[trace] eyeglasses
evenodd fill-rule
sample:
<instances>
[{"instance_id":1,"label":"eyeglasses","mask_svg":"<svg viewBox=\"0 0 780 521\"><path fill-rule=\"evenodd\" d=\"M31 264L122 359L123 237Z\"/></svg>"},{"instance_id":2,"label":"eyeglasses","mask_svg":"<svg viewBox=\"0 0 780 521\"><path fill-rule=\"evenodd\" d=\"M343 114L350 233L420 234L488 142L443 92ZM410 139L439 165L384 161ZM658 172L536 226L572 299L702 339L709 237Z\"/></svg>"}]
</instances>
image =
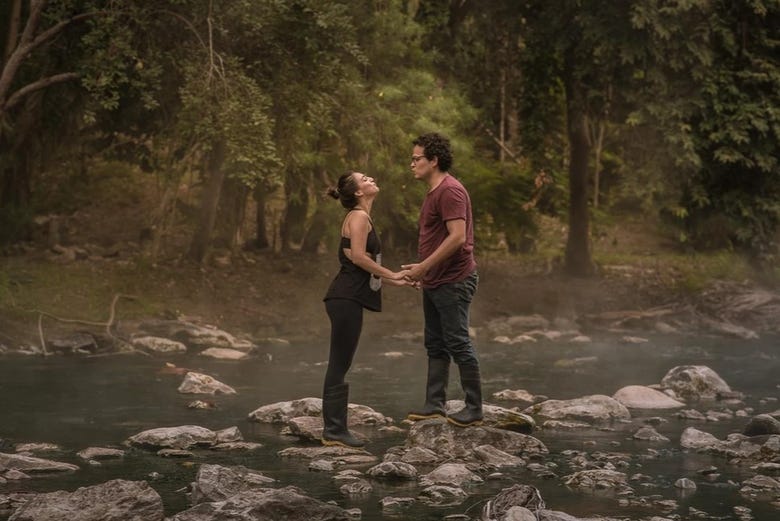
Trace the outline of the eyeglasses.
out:
<instances>
[{"instance_id":1,"label":"eyeglasses","mask_svg":"<svg viewBox=\"0 0 780 521\"><path fill-rule=\"evenodd\" d=\"M425 156L423 155L413 155L411 158L412 163L416 163L423 159L425 159Z\"/></svg>"}]
</instances>

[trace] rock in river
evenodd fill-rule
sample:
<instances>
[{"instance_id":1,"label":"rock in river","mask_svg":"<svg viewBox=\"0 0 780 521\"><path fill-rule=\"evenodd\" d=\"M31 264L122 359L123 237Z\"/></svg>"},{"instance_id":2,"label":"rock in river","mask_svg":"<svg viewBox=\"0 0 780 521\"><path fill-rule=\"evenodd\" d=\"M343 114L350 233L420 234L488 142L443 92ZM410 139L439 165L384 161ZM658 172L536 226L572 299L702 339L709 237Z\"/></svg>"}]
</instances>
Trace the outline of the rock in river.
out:
<instances>
[{"instance_id":1,"label":"rock in river","mask_svg":"<svg viewBox=\"0 0 780 521\"><path fill-rule=\"evenodd\" d=\"M593 423L602 423L614 420L631 418L630 412L625 406L613 398L603 395L592 395L569 400L548 400L527 408L524 412L528 414L536 414L546 419L559 420L578 420Z\"/></svg>"},{"instance_id":2,"label":"rock in river","mask_svg":"<svg viewBox=\"0 0 780 521\"><path fill-rule=\"evenodd\" d=\"M227 348L212 347L206 349L199 354L199 355L220 360L241 360L249 356L246 352L235 349Z\"/></svg>"},{"instance_id":3,"label":"rock in river","mask_svg":"<svg viewBox=\"0 0 780 521\"><path fill-rule=\"evenodd\" d=\"M699 430L692 427L687 427L681 435L680 445L684 448L697 450L706 450L715 448L720 446L721 442L713 435Z\"/></svg>"},{"instance_id":4,"label":"rock in river","mask_svg":"<svg viewBox=\"0 0 780 521\"><path fill-rule=\"evenodd\" d=\"M241 466L228 467L214 464L204 464L199 467L195 480L191 485L191 492L190 497L192 504L197 504L224 500L240 492L255 489L267 490L276 482L272 478L265 476L260 472Z\"/></svg>"},{"instance_id":5,"label":"rock in river","mask_svg":"<svg viewBox=\"0 0 780 521\"><path fill-rule=\"evenodd\" d=\"M451 463L446 463L441 465L429 473L424 475L420 479L420 485L424 487L435 485L447 485L462 488L468 485L482 483L483 479L467 468L465 464Z\"/></svg>"},{"instance_id":6,"label":"rock in river","mask_svg":"<svg viewBox=\"0 0 780 521\"><path fill-rule=\"evenodd\" d=\"M594 469L588 470L580 471L565 477L563 482L568 486L588 490L610 490L621 491L630 490L628 483L628 478L626 474L617 471L605 469Z\"/></svg>"},{"instance_id":7,"label":"rock in river","mask_svg":"<svg viewBox=\"0 0 780 521\"><path fill-rule=\"evenodd\" d=\"M85 460L92 460L111 459L122 458L125 454L123 450L112 448L94 447L90 447L76 453L79 457Z\"/></svg>"},{"instance_id":8,"label":"rock in river","mask_svg":"<svg viewBox=\"0 0 780 521\"><path fill-rule=\"evenodd\" d=\"M535 511L545 508L545 504L538 489L532 486L523 484L516 484L502 490L495 496L483 505L481 519L488 521L502 521L508 517L507 515L509 511L515 508L523 508Z\"/></svg>"},{"instance_id":9,"label":"rock in river","mask_svg":"<svg viewBox=\"0 0 780 521\"><path fill-rule=\"evenodd\" d=\"M73 492L59 491L35 495L24 504L10 517L9 521L56 521L67 520L90 521L162 521L164 517L162 500L158 493L144 481L137 482L118 479L98 485L80 488Z\"/></svg>"},{"instance_id":10,"label":"rock in river","mask_svg":"<svg viewBox=\"0 0 780 521\"><path fill-rule=\"evenodd\" d=\"M179 393L188 394L214 394L218 393L227 394L236 394L236 390L208 375L195 372L187 372L178 390Z\"/></svg>"},{"instance_id":11,"label":"rock in river","mask_svg":"<svg viewBox=\"0 0 780 521\"><path fill-rule=\"evenodd\" d=\"M130 437L125 443L132 446L150 449L170 448L175 449L189 449L199 447L209 448L221 443L241 441L241 435L236 426L218 431L213 431L203 427L191 425L174 427L164 427L147 430Z\"/></svg>"},{"instance_id":12,"label":"rock in river","mask_svg":"<svg viewBox=\"0 0 780 521\"><path fill-rule=\"evenodd\" d=\"M760 414L752 418L743 430L743 434L750 436L755 436L771 434L780 434L780 422L772 416L767 414Z\"/></svg>"},{"instance_id":13,"label":"rock in river","mask_svg":"<svg viewBox=\"0 0 780 521\"><path fill-rule=\"evenodd\" d=\"M545 454L549 451L542 442L531 436L515 432L489 427L479 427L459 428L440 420L427 420L418 422L410 428L405 447L405 451L417 447L427 449L437 454L439 461L476 462L481 461L475 452L475 448L485 445L490 445L501 451L515 455L532 455Z\"/></svg>"},{"instance_id":14,"label":"rock in river","mask_svg":"<svg viewBox=\"0 0 780 521\"><path fill-rule=\"evenodd\" d=\"M289 486L281 489L263 490L250 490L241 492L221 501L202 503L171 517L170 521L334 521L351 521L348 513L340 507L328 504L308 496L296 487Z\"/></svg>"},{"instance_id":15,"label":"rock in river","mask_svg":"<svg viewBox=\"0 0 780 521\"><path fill-rule=\"evenodd\" d=\"M706 366L687 365L674 367L665 375L661 382L661 386L666 389L671 389L679 396L687 399L691 399L695 400L709 398L715 398L719 392L731 392L730 386L714 371L710 368Z\"/></svg>"},{"instance_id":16,"label":"rock in river","mask_svg":"<svg viewBox=\"0 0 780 521\"><path fill-rule=\"evenodd\" d=\"M321 398L308 397L292 401L278 402L262 406L248 414L248 420L263 423L288 423L291 419L306 416L321 416L322 408L322 402ZM349 426L366 425L389 425L393 422L392 418L387 417L368 406L350 403L348 417Z\"/></svg>"},{"instance_id":17,"label":"rock in river","mask_svg":"<svg viewBox=\"0 0 780 521\"><path fill-rule=\"evenodd\" d=\"M17 470L27 474L36 473L43 473L66 472L79 470L78 466L71 464L18 454L0 453L0 468Z\"/></svg>"},{"instance_id":18,"label":"rock in river","mask_svg":"<svg viewBox=\"0 0 780 521\"><path fill-rule=\"evenodd\" d=\"M180 342L161 337L149 336L134 337L131 342L134 347L153 354L167 354L185 353L187 349L186 345Z\"/></svg>"},{"instance_id":19,"label":"rock in river","mask_svg":"<svg viewBox=\"0 0 780 521\"><path fill-rule=\"evenodd\" d=\"M413 465L399 461L392 462L383 462L369 469L365 474L375 479L394 480L417 480L417 470Z\"/></svg>"},{"instance_id":20,"label":"rock in river","mask_svg":"<svg viewBox=\"0 0 780 521\"><path fill-rule=\"evenodd\" d=\"M483 403L483 425L529 434L535 430L536 426L534 419L526 414L519 412L519 410L506 408L485 403ZM446 402L446 410L447 414L455 413L465 407L465 402L461 400L450 400Z\"/></svg>"},{"instance_id":21,"label":"rock in river","mask_svg":"<svg viewBox=\"0 0 780 521\"><path fill-rule=\"evenodd\" d=\"M641 409L671 409L684 407L684 403L680 402L657 390L649 387L636 385L632 385L621 388L613 396L613 398L628 408Z\"/></svg>"},{"instance_id":22,"label":"rock in river","mask_svg":"<svg viewBox=\"0 0 780 521\"><path fill-rule=\"evenodd\" d=\"M276 453L283 458L295 458L312 460L317 459L329 460L339 464L369 464L377 461L377 457L370 453L362 449L339 446L312 446L308 447L289 447Z\"/></svg>"}]
</instances>

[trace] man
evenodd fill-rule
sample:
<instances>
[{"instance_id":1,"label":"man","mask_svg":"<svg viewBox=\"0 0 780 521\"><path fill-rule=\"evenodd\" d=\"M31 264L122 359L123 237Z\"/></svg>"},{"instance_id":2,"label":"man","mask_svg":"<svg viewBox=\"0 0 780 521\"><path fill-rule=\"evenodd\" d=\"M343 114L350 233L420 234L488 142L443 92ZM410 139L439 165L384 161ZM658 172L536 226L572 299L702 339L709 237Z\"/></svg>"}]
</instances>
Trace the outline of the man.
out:
<instances>
[{"instance_id":1,"label":"man","mask_svg":"<svg viewBox=\"0 0 780 521\"><path fill-rule=\"evenodd\" d=\"M449 422L462 427L480 424L483 417L479 363L469 335L469 308L479 282L473 252L473 224L470 197L462 184L449 173L452 162L452 153L448 139L434 132L414 139L411 169L416 179L426 182L429 189L422 206L419 221L418 263L402 266L409 271L407 277L422 284L425 322L424 341L428 358L428 369L425 406L421 410L410 413L407 418L414 421L445 416ZM458 365L466 405L463 409L447 417L445 410L446 394L451 358Z\"/></svg>"}]
</instances>

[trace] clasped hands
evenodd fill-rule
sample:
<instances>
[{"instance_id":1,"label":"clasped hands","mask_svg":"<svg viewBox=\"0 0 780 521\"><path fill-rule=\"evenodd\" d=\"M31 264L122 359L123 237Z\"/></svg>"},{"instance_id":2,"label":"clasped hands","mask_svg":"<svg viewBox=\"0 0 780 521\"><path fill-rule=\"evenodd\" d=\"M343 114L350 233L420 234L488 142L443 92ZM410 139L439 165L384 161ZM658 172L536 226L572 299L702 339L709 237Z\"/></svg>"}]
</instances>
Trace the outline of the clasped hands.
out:
<instances>
[{"instance_id":1,"label":"clasped hands","mask_svg":"<svg viewBox=\"0 0 780 521\"><path fill-rule=\"evenodd\" d=\"M395 272L389 280L393 281L396 285L403 286L410 286L420 290L421 285L421 281L427 271L427 270L421 263L405 264L401 266L401 271Z\"/></svg>"}]
</instances>

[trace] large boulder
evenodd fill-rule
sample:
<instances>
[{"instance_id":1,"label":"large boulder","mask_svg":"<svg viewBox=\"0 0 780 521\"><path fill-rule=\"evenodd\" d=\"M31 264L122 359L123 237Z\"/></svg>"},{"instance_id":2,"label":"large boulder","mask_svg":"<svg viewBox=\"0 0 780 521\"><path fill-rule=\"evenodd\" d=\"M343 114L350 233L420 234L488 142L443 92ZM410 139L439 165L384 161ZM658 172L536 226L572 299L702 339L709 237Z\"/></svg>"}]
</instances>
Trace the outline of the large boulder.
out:
<instances>
[{"instance_id":1,"label":"large boulder","mask_svg":"<svg viewBox=\"0 0 780 521\"><path fill-rule=\"evenodd\" d=\"M467 468L466 464L452 463L446 463L439 466L427 474L420 477L420 485L424 487L435 485L447 485L462 488L466 486L484 482L482 478Z\"/></svg>"},{"instance_id":2,"label":"large boulder","mask_svg":"<svg viewBox=\"0 0 780 521\"><path fill-rule=\"evenodd\" d=\"M749 436L780 434L780 422L772 416L767 414L761 414L751 418L742 433Z\"/></svg>"},{"instance_id":3,"label":"large boulder","mask_svg":"<svg viewBox=\"0 0 780 521\"><path fill-rule=\"evenodd\" d=\"M532 433L537 426L533 418L515 409L506 408L485 403L483 403L483 424L489 426L524 433ZM465 405L464 400L450 400L446 402L446 410L447 414L452 414L462 409Z\"/></svg>"},{"instance_id":4,"label":"large boulder","mask_svg":"<svg viewBox=\"0 0 780 521\"><path fill-rule=\"evenodd\" d=\"M650 387L635 385L631 385L622 388L613 395L613 398L628 408L639 409L672 409L684 407L685 404L674 399L664 393Z\"/></svg>"},{"instance_id":5,"label":"large boulder","mask_svg":"<svg viewBox=\"0 0 780 521\"><path fill-rule=\"evenodd\" d=\"M298 488L290 486L281 489L263 490L250 490L241 492L221 501L202 503L171 517L169 521L351 521L347 511L337 506L328 504L306 495Z\"/></svg>"},{"instance_id":6,"label":"large boulder","mask_svg":"<svg viewBox=\"0 0 780 521\"><path fill-rule=\"evenodd\" d=\"M67 520L90 521L160 521L164 519L163 503L158 493L144 481L137 482L118 479L98 485L80 488L73 492L59 491L35 495L25 503L10 517L9 521L60 521Z\"/></svg>"},{"instance_id":7,"label":"large boulder","mask_svg":"<svg viewBox=\"0 0 780 521\"><path fill-rule=\"evenodd\" d=\"M780 481L771 477L763 475L756 475L742 483L740 494L751 499L780 501Z\"/></svg>"},{"instance_id":8,"label":"large boulder","mask_svg":"<svg viewBox=\"0 0 780 521\"><path fill-rule=\"evenodd\" d=\"M140 336L132 339L131 343L136 349L140 349L148 353L155 354L168 355L173 354L186 353L187 349L186 345L181 342L165 338L152 336Z\"/></svg>"},{"instance_id":9,"label":"large boulder","mask_svg":"<svg viewBox=\"0 0 780 521\"><path fill-rule=\"evenodd\" d=\"M309 397L301 399L274 403L262 406L249 413L247 420L262 423L287 424L291 419L306 416L321 416L322 410L322 402L320 398ZM368 406L349 403L348 408L348 422L350 426L367 425L389 425L394 421Z\"/></svg>"},{"instance_id":10,"label":"large boulder","mask_svg":"<svg viewBox=\"0 0 780 521\"><path fill-rule=\"evenodd\" d=\"M362 449L340 446L314 446L302 447L294 446L282 450L277 453L280 457L284 458L331 461L340 465L348 465L368 464L376 462L378 458L372 454Z\"/></svg>"},{"instance_id":11,"label":"large boulder","mask_svg":"<svg viewBox=\"0 0 780 521\"><path fill-rule=\"evenodd\" d=\"M241 466L227 467L214 464L204 464L199 467L195 480L191 485L190 499L193 504L197 504L224 500L238 493L255 489L268 490L276 481L260 472Z\"/></svg>"},{"instance_id":12,"label":"large boulder","mask_svg":"<svg viewBox=\"0 0 780 521\"><path fill-rule=\"evenodd\" d=\"M547 400L523 410L525 413L538 415L546 419L557 420L577 420L592 423L604 423L616 420L631 418L630 412L625 406L613 398L603 395L592 395L569 400Z\"/></svg>"},{"instance_id":13,"label":"large boulder","mask_svg":"<svg viewBox=\"0 0 780 521\"><path fill-rule=\"evenodd\" d=\"M131 446L149 449L179 449L183 450L200 447L205 448L210 448L222 443L235 442L243 440L241 434L237 427L231 427L217 432L203 427L192 425L156 428L144 431L130 437L125 443Z\"/></svg>"},{"instance_id":14,"label":"large boulder","mask_svg":"<svg viewBox=\"0 0 780 521\"><path fill-rule=\"evenodd\" d=\"M236 394L236 390L230 386L223 383L208 375L195 372L187 372L178 390L179 393L188 394L210 394L214 395L218 393L225 394Z\"/></svg>"},{"instance_id":15,"label":"large boulder","mask_svg":"<svg viewBox=\"0 0 780 521\"><path fill-rule=\"evenodd\" d=\"M695 400L715 398L719 392L731 392L731 388L728 385L717 373L707 366L690 365L673 367L664 377L661 382L662 387L673 391L682 398Z\"/></svg>"},{"instance_id":16,"label":"large boulder","mask_svg":"<svg viewBox=\"0 0 780 521\"><path fill-rule=\"evenodd\" d=\"M478 462L479 458L475 452L476 448L485 445L490 445L499 450L515 455L535 455L549 453L543 442L531 436L515 432L489 427L481 427L459 428L440 420L426 420L418 422L410 429L405 446L407 450L417 447L427 449L437 454L439 461L472 462Z\"/></svg>"},{"instance_id":17,"label":"large boulder","mask_svg":"<svg viewBox=\"0 0 780 521\"><path fill-rule=\"evenodd\" d=\"M72 464L18 454L0 453L0 468L12 470L17 470L27 474L36 473L44 473L69 472L79 470L78 466Z\"/></svg>"}]
</instances>

